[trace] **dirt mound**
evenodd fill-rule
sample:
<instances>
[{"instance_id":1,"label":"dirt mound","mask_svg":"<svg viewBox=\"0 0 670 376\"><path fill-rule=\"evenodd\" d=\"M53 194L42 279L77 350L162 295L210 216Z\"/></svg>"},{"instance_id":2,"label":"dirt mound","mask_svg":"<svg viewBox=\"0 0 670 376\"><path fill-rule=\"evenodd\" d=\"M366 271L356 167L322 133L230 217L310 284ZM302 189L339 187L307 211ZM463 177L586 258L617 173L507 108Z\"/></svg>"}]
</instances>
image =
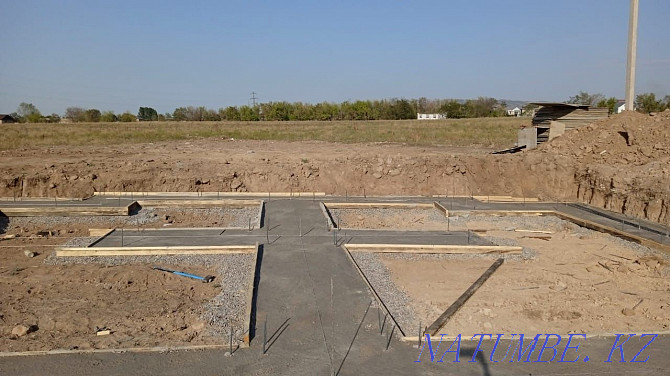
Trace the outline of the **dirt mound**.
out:
<instances>
[{"instance_id":1,"label":"dirt mound","mask_svg":"<svg viewBox=\"0 0 670 376\"><path fill-rule=\"evenodd\" d=\"M670 158L670 110L653 116L645 115L635 112L625 112L607 119L600 120L586 127L578 129L552 141L539 150L550 153L570 156L583 163L624 164L639 166Z\"/></svg>"},{"instance_id":2,"label":"dirt mound","mask_svg":"<svg viewBox=\"0 0 670 376\"><path fill-rule=\"evenodd\" d=\"M649 116L633 112L627 112L598 121L586 127L568 133L542 146L524 157L525 162L539 159L547 163L568 158L570 166L574 169L574 181L577 198L582 201L614 211L668 224L670 220L670 110Z\"/></svg>"}]
</instances>

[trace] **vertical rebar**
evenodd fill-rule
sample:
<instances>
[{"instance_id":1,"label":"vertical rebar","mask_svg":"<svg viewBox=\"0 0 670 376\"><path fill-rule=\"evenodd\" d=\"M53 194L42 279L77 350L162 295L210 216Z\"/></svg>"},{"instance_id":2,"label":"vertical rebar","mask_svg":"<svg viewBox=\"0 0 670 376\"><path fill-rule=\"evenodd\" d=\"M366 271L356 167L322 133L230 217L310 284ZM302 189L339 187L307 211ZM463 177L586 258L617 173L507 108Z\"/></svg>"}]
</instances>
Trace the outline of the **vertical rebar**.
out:
<instances>
[{"instance_id":1,"label":"vertical rebar","mask_svg":"<svg viewBox=\"0 0 670 376\"><path fill-rule=\"evenodd\" d=\"M299 217L299 234L301 238L302 236L302 230L301 221L301 217Z\"/></svg>"},{"instance_id":2,"label":"vertical rebar","mask_svg":"<svg viewBox=\"0 0 670 376\"><path fill-rule=\"evenodd\" d=\"M421 340L422 328L422 324L420 321L419 326L419 331L418 340L418 344L417 348L420 348L421 346Z\"/></svg>"},{"instance_id":3,"label":"vertical rebar","mask_svg":"<svg viewBox=\"0 0 670 376\"><path fill-rule=\"evenodd\" d=\"M248 221L248 230L251 231L251 218L249 218Z\"/></svg>"},{"instance_id":4,"label":"vertical rebar","mask_svg":"<svg viewBox=\"0 0 670 376\"><path fill-rule=\"evenodd\" d=\"M396 327L395 324L393 324L392 329L389 334L388 341L387 339L386 347L385 351L388 351L390 344L390 343L392 339L395 328Z\"/></svg>"},{"instance_id":5,"label":"vertical rebar","mask_svg":"<svg viewBox=\"0 0 670 376\"><path fill-rule=\"evenodd\" d=\"M448 230L449 233L450 231L450 218L451 217L447 216Z\"/></svg>"},{"instance_id":6,"label":"vertical rebar","mask_svg":"<svg viewBox=\"0 0 670 376\"><path fill-rule=\"evenodd\" d=\"M364 198L366 198L366 192L365 188L363 188Z\"/></svg>"},{"instance_id":7,"label":"vertical rebar","mask_svg":"<svg viewBox=\"0 0 670 376\"><path fill-rule=\"evenodd\" d=\"M269 242L269 220L266 216L265 224L266 232L266 241Z\"/></svg>"},{"instance_id":8,"label":"vertical rebar","mask_svg":"<svg viewBox=\"0 0 670 376\"><path fill-rule=\"evenodd\" d=\"M121 229L121 247L125 246L124 245L124 231L122 227Z\"/></svg>"},{"instance_id":9,"label":"vertical rebar","mask_svg":"<svg viewBox=\"0 0 670 376\"><path fill-rule=\"evenodd\" d=\"M348 201L348 190L345 190L345 201Z\"/></svg>"},{"instance_id":10,"label":"vertical rebar","mask_svg":"<svg viewBox=\"0 0 670 376\"><path fill-rule=\"evenodd\" d=\"M57 208L57 199L58 198L54 197L54 204Z\"/></svg>"},{"instance_id":11,"label":"vertical rebar","mask_svg":"<svg viewBox=\"0 0 670 376\"><path fill-rule=\"evenodd\" d=\"M470 232L468 228L467 230L467 242L469 246L470 244Z\"/></svg>"},{"instance_id":12,"label":"vertical rebar","mask_svg":"<svg viewBox=\"0 0 670 376\"><path fill-rule=\"evenodd\" d=\"M381 308L378 304L378 326L380 330L380 334L381 332Z\"/></svg>"},{"instance_id":13,"label":"vertical rebar","mask_svg":"<svg viewBox=\"0 0 670 376\"><path fill-rule=\"evenodd\" d=\"M229 342L230 348L229 352L232 357L233 353L233 332L232 328L233 327L229 328Z\"/></svg>"},{"instance_id":14,"label":"vertical rebar","mask_svg":"<svg viewBox=\"0 0 670 376\"><path fill-rule=\"evenodd\" d=\"M337 246L337 233L336 229L333 229L333 235L334 245Z\"/></svg>"}]
</instances>

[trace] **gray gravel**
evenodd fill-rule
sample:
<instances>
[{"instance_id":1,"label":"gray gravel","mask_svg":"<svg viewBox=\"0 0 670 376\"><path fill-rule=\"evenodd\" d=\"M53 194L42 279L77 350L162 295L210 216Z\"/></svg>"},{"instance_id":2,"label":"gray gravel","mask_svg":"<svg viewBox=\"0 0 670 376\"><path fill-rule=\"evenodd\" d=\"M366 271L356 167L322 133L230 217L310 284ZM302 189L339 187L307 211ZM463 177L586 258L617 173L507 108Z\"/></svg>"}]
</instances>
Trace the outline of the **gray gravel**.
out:
<instances>
[{"instance_id":1,"label":"gray gravel","mask_svg":"<svg viewBox=\"0 0 670 376\"><path fill-rule=\"evenodd\" d=\"M222 286L221 292L205 305L206 310L202 317L210 324L210 334L222 339L222 343L227 343L229 334L229 328L233 329L236 338L240 341L248 329L244 327L246 319L247 305L247 293L252 286L255 269L253 254L205 255L141 256L70 257L56 257L53 253L44 260L48 264L89 264L94 263L106 265L147 264L162 266L167 265L174 265L179 269L186 265L202 266L211 270L211 274L217 277L213 283Z\"/></svg>"}]
</instances>

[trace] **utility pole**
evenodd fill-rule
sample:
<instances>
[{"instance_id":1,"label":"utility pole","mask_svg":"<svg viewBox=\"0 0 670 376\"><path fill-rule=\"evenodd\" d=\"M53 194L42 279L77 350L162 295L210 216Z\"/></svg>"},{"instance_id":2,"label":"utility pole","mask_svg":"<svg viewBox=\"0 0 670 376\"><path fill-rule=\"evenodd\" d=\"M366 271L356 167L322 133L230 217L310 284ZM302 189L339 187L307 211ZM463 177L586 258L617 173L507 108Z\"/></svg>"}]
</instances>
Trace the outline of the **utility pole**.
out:
<instances>
[{"instance_id":1,"label":"utility pole","mask_svg":"<svg viewBox=\"0 0 670 376\"><path fill-rule=\"evenodd\" d=\"M638 16L639 0L630 0L630 14L629 23L628 46L626 81L626 97L625 110L634 111L635 89L636 57L637 43Z\"/></svg>"},{"instance_id":2,"label":"utility pole","mask_svg":"<svg viewBox=\"0 0 670 376\"><path fill-rule=\"evenodd\" d=\"M252 102L252 106L255 108L257 104L257 100L258 98L256 97L256 93L254 92L251 93L251 97L250 99Z\"/></svg>"}]
</instances>

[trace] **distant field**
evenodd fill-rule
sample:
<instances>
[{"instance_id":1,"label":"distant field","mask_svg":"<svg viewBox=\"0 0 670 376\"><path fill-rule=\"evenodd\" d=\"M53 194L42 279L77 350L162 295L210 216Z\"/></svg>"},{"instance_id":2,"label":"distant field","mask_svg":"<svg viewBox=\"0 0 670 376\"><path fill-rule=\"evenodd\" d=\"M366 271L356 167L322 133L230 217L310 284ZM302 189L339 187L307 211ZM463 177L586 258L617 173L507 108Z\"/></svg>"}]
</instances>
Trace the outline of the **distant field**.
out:
<instances>
[{"instance_id":1,"label":"distant field","mask_svg":"<svg viewBox=\"0 0 670 376\"><path fill-rule=\"evenodd\" d=\"M412 145L429 145L476 146L497 148L508 147L514 144L518 127L531 121L526 118L480 118L472 119L429 121L406 120L402 121L338 121L272 122L167 122L111 123L43 124L0 124L0 150L9 150L19 148L66 145L102 145L130 143L138 143L223 137L227 138L259 140L304 141L313 140L343 143L391 142Z\"/></svg>"}]
</instances>

